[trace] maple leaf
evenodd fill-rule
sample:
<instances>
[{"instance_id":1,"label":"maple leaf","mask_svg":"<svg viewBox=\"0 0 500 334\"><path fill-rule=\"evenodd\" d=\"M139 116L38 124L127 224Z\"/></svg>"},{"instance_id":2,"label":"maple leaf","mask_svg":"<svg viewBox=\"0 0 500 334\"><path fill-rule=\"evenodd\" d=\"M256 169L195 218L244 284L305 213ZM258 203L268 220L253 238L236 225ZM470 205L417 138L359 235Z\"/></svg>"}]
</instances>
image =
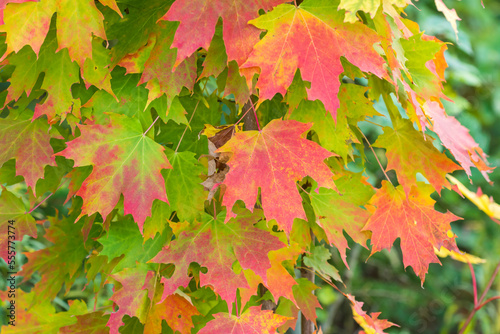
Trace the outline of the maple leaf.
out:
<instances>
[{"instance_id":1,"label":"maple leaf","mask_svg":"<svg viewBox=\"0 0 500 334\"><path fill-rule=\"evenodd\" d=\"M246 60L253 47L259 40L260 30L247 23L252 19L258 17L260 8L266 11L283 2L282 0L259 0L243 1L225 0L219 1L201 0L193 1L180 0L173 3L168 12L163 16L164 20L180 22L172 46L178 50L176 65L192 54L201 46L207 51L215 31L215 27L220 16L223 20L223 36L229 60L236 60L239 66ZM197 24L204 21L203 25Z\"/></svg>"},{"instance_id":2,"label":"maple leaf","mask_svg":"<svg viewBox=\"0 0 500 334\"><path fill-rule=\"evenodd\" d=\"M15 67L11 77L9 80L10 84L7 89L8 93L5 100L6 102L19 99L24 93L29 97L39 75L38 71L32 69L37 65L36 60L37 56L30 47L23 47L19 52L10 54L4 62Z\"/></svg>"},{"instance_id":3,"label":"maple leaf","mask_svg":"<svg viewBox=\"0 0 500 334\"><path fill-rule=\"evenodd\" d=\"M176 211L180 220L185 220L192 221L197 217L199 212L203 211L206 194L202 185L199 177L204 171L204 167L194 158L195 154L191 152L175 152L166 148L167 157L174 169L170 170L165 170L164 175L168 197L173 211Z\"/></svg>"},{"instance_id":4,"label":"maple leaf","mask_svg":"<svg viewBox=\"0 0 500 334\"><path fill-rule=\"evenodd\" d=\"M162 302L158 304L154 304L148 315L148 320L145 325L144 332L146 334L156 334L162 332L162 320L165 320L174 333L189 334L194 326L192 316L198 315L200 314L196 308L187 300L177 294L174 294L169 296Z\"/></svg>"},{"instance_id":5,"label":"maple leaf","mask_svg":"<svg viewBox=\"0 0 500 334\"><path fill-rule=\"evenodd\" d=\"M278 6L270 12L249 22L259 28L268 30L266 36L257 43L242 68L260 67L261 71L257 86L261 100L270 99L277 93L285 94L286 90L290 85L297 69L299 68L303 79L312 83L311 87L306 91L310 100L321 100L329 112L336 118L336 111L339 105L337 95L340 85L339 76L343 71L340 60L340 56L345 56L349 61L363 71L373 73L380 77L385 77L384 61L380 55L373 49L373 45L381 40L375 32L361 23L347 24L343 23L343 14L337 11L338 4L325 0L306 0L298 7L286 3Z\"/></svg>"},{"instance_id":6,"label":"maple leaf","mask_svg":"<svg viewBox=\"0 0 500 334\"><path fill-rule=\"evenodd\" d=\"M153 258L170 240L172 236L169 228L167 231L159 231L165 233L153 235L151 239L143 241L143 238L137 224L131 219L124 219L111 223L108 231L106 235L98 239L98 242L102 244L103 248L99 255L107 256L110 261L123 255L119 263L115 266L113 271L117 272L127 268L134 267L137 262L144 263Z\"/></svg>"},{"instance_id":7,"label":"maple leaf","mask_svg":"<svg viewBox=\"0 0 500 334\"><path fill-rule=\"evenodd\" d=\"M322 308L316 297L313 292L315 290L319 288L312 282L305 278L297 279L298 284L292 287L294 296L297 303L300 309L308 320L313 321L316 326L316 308Z\"/></svg>"},{"instance_id":8,"label":"maple leaf","mask_svg":"<svg viewBox=\"0 0 500 334\"><path fill-rule=\"evenodd\" d=\"M203 63L203 70L200 77L207 77L211 76L218 77L224 70L227 67L228 63L226 51L222 34L222 24L217 24L215 30L211 43L207 50L207 55Z\"/></svg>"},{"instance_id":9,"label":"maple leaf","mask_svg":"<svg viewBox=\"0 0 500 334\"><path fill-rule=\"evenodd\" d=\"M449 22L453 29L455 33L457 41L458 41L458 37L457 20L461 20L458 16L455 9L449 9L442 0L435 0L436 7L438 11L442 12L448 22Z\"/></svg>"},{"instance_id":10,"label":"maple leaf","mask_svg":"<svg viewBox=\"0 0 500 334\"><path fill-rule=\"evenodd\" d=\"M9 251L12 251L14 246L13 242L15 237L17 237L17 241L21 241L24 235L28 235L37 238L37 231L35 219L30 214L26 212L26 209L22 200L17 197L6 189L2 189L2 193L0 195L0 226L4 232L5 230L7 235L0 240L0 248L1 246L0 257L2 258L7 262ZM14 264L8 268L11 272L15 270ZM12 225L8 222L12 220L16 221ZM8 233L11 231L15 232L15 234ZM10 229L9 226L13 226Z\"/></svg>"},{"instance_id":11,"label":"maple leaf","mask_svg":"<svg viewBox=\"0 0 500 334\"><path fill-rule=\"evenodd\" d=\"M116 2L116 0L99 0L99 2L105 6L106 6L112 9L113 10L123 18L123 16Z\"/></svg>"},{"instance_id":12,"label":"maple leaf","mask_svg":"<svg viewBox=\"0 0 500 334\"><path fill-rule=\"evenodd\" d=\"M55 9L54 1L32 2L15 3L11 4L5 8L3 12L4 16L4 24L0 26L0 30L7 33L6 40L7 48L4 57L12 52L18 52L26 45L30 45L34 52L38 55L42 44L49 30L50 22Z\"/></svg>"},{"instance_id":13,"label":"maple leaf","mask_svg":"<svg viewBox=\"0 0 500 334\"><path fill-rule=\"evenodd\" d=\"M44 167L47 165L52 166L56 166L55 160L53 156L53 150L50 144L51 135L49 133L49 126L45 119L37 119L32 122L30 114L27 110L16 118L12 115L6 118L0 120L0 141L4 143L9 143L0 154L0 166L12 158L16 158L16 175L22 175L26 182L27 186L32 188L34 192L37 180L44 177Z\"/></svg>"},{"instance_id":14,"label":"maple leaf","mask_svg":"<svg viewBox=\"0 0 500 334\"><path fill-rule=\"evenodd\" d=\"M276 301L281 297L284 297L291 301L298 306L293 293L293 288L297 283L293 276L289 272L288 270L293 270L293 266L296 262L299 255L305 251L296 245L293 245L269 252L269 258L272 266L267 271L267 283L262 282L269 290Z\"/></svg>"},{"instance_id":15,"label":"maple leaf","mask_svg":"<svg viewBox=\"0 0 500 334\"><path fill-rule=\"evenodd\" d=\"M143 134L141 125L138 120L115 114L110 114L110 123L106 125L97 124L80 126L81 136L67 143L67 148L56 154L74 160L76 167L81 166L92 165L93 169L90 175L83 183L76 195L81 196L84 201L81 216L98 212L105 218L110 213L120 198L120 194L124 194L124 214L132 214L141 231L145 220L151 213L151 209L154 198L167 202L164 180L160 170L172 168L166 157L162 146Z\"/></svg>"},{"instance_id":16,"label":"maple leaf","mask_svg":"<svg viewBox=\"0 0 500 334\"><path fill-rule=\"evenodd\" d=\"M312 253L304 256L303 261L305 265L312 268L315 272L319 274L325 279L325 278L329 280L333 279L341 282L342 281L339 274L337 269L329 263L327 261L331 258L331 254L329 250L322 245L316 245L312 251Z\"/></svg>"},{"instance_id":17,"label":"maple leaf","mask_svg":"<svg viewBox=\"0 0 500 334\"><path fill-rule=\"evenodd\" d=\"M372 334L388 334L384 330L390 327L395 326L399 327L399 326L387 320L383 319L378 319L380 312L368 314L362 309L364 303L356 301L354 297L349 294L344 295L349 299L355 320L367 333Z\"/></svg>"},{"instance_id":18,"label":"maple leaf","mask_svg":"<svg viewBox=\"0 0 500 334\"><path fill-rule=\"evenodd\" d=\"M361 230L371 214L357 205L346 200L335 191L330 189L320 188L318 194L311 192L311 203L314 209L315 213L319 216L318 223L324 229L330 243L336 246L344 262L349 269L346 257L346 249L349 248L347 241L343 234L344 230L356 242L366 247L366 242L370 235Z\"/></svg>"},{"instance_id":19,"label":"maple leaf","mask_svg":"<svg viewBox=\"0 0 500 334\"><path fill-rule=\"evenodd\" d=\"M176 49L170 49L177 24L173 22L159 21L156 34L157 36L154 46L151 51L149 56L144 65L144 70L141 77L140 84L148 82L146 86L151 91L153 83L150 80L156 79L159 85L159 91L166 94L169 101L175 96L179 94L183 86L192 91L197 76L196 69L196 57L195 55L186 59L176 67L174 72L174 64L177 52ZM150 96L149 100L152 100Z\"/></svg>"},{"instance_id":20,"label":"maple leaf","mask_svg":"<svg viewBox=\"0 0 500 334\"><path fill-rule=\"evenodd\" d=\"M443 186L449 187L446 177L446 173L450 173L461 168L450 160L445 154L438 151L432 143L433 138L427 134L425 140L421 133L413 128L412 122L401 119L394 125L394 129L387 127L383 128L384 133L378 137L373 146L385 148L388 161L387 170L394 169L397 173L399 183L403 186L404 190L408 194L412 186L416 184L416 175L419 171L429 181L437 192L440 193Z\"/></svg>"},{"instance_id":21,"label":"maple leaf","mask_svg":"<svg viewBox=\"0 0 500 334\"><path fill-rule=\"evenodd\" d=\"M30 45L37 55L48 31L53 14L57 11L57 35L59 47L57 51L67 47L71 60L76 61L83 68L86 58L92 58L92 35L107 40L103 24L104 17L96 7L94 1L82 0L75 0L70 3L63 0L51 0L38 2L26 2L5 8L6 16L5 24L1 29L7 33L7 54L18 51L25 45Z\"/></svg>"},{"instance_id":22,"label":"maple leaf","mask_svg":"<svg viewBox=\"0 0 500 334\"><path fill-rule=\"evenodd\" d=\"M437 102L431 101L427 101L423 106L426 114L430 116L433 124L432 129L439 137L444 146L447 147L469 176L471 175L471 167L476 166L486 180L490 182L488 175L494 169L487 166L487 157L479 146L469 134L469 130L459 123L457 119L447 115L441 105Z\"/></svg>"},{"instance_id":23,"label":"maple leaf","mask_svg":"<svg viewBox=\"0 0 500 334\"><path fill-rule=\"evenodd\" d=\"M133 268L128 268L123 270L110 276L122 285L118 287L116 284L113 288L114 293L110 298L119 308L118 312L111 313L107 325L110 329L110 333L118 333L119 327L123 325L122 317L125 315L136 316L141 320L144 321L143 313L144 313L148 298L148 291L143 288L146 280L147 270L144 265Z\"/></svg>"},{"instance_id":24,"label":"maple leaf","mask_svg":"<svg viewBox=\"0 0 500 334\"><path fill-rule=\"evenodd\" d=\"M24 264L20 275L23 276L23 280L28 280L37 271L41 276L41 281L33 289L36 293L34 298L37 302L49 300L53 300L64 284L68 292L78 275L76 274L82 270L82 263L88 254L83 241L82 231L83 221L75 223L68 218L60 220L54 217L50 217L49 221L51 225L46 231L44 237L53 244L49 247L26 254L29 263Z\"/></svg>"},{"instance_id":25,"label":"maple leaf","mask_svg":"<svg viewBox=\"0 0 500 334\"><path fill-rule=\"evenodd\" d=\"M233 154L227 164L231 167L223 183L227 187L222 204L226 206L229 210L238 199L243 200L247 208L252 208L257 200L258 190L260 186L262 197L262 207L266 216L267 220L276 219L280 228L289 234L295 218L307 219L301 205L302 199L296 187L296 182L309 175L316 180L319 185L331 188L335 188L331 173L324 161L333 154L315 143L300 137L312 126L291 120L285 121L273 120L261 131L249 131L237 133L231 140L218 150L218 152L229 152ZM229 211L226 219L235 215Z\"/></svg>"},{"instance_id":26,"label":"maple leaf","mask_svg":"<svg viewBox=\"0 0 500 334\"><path fill-rule=\"evenodd\" d=\"M393 8L392 6L394 5L398 7L406 7L412 0L350 0L340 0L339 9L346 9L345 18L345 22L354 22L358 21L358 17L356 15L357 11L363 11L369 14L372 19L375 17L376 13L382 2L385 12L393 12L387 7Z\"/></svg>"},{"instance_id":27,"label":"maple leaf","mask_svg":"<svg viewBox=\"0 0 500 334\"><path fill-rule=\"evenodd\" d=\"M146 116L143 112L147 104L148 92L144 85L139 85L140 75L136 74L132 74L126 75L122 68L117 67L111 74L110 84L112 89L111 93L101 90L97 91L83 106L83 108L92 108L93 114L93 118L98 124L105 123L108 118L108 113L124 114L130 117L139 116Z\"/></svg>"},{"instance_id":28,"label":"maple leaf","mask_svg":"<svg viewBox=\"0 0 500 334\"><path fill-rule=\"evenodd\" d=\"M0 3L0 25L3 25L4 23L4 9L5 9L7 4L12 3L21 3L33 1L38 1L36 0L2 0Z\"/></svg>"},{"instance_id":29,"label":"maple leaf","mask_svg":"<svg viewBox=\"0 0 500 334\"><path fill-rule=\"evenodd\" d=\"M92 58L87 58L81 70L82 76L85 82L85 85L87 89L92 85L98 88L106 91L112 95L114 95L112 90L110 81L111 77L111 74L108 67L110 60L110 51L102 45L103 41L98 38L93 38L92 43Z\"/></svg>"},{"instance_id":30,"label":"maple leaf","mask_svg":"<svg viewBox=\"0 0 500 334\"><path fill-rule=\"evenodd\" d=\"M90 0L75 0L70 2L63 0L55 0L57 8L57 37L59 46L57 52L67 47L71 61L76 61L82 69L87 58L92 58L92 36L96 36L107 41L103 23L104 17L95 5L95 2Z\"/></svg>"},{"instance_id":31,"label":"maple leaf","mask_svg":"<svg viewBox=\"0 0 500 334\"><path fill-rule=\"evenodd\" d=\"M326 111L320 101L302 101L290 116L290 118L301 122L313 122L312 130L315 131L318 136L320 142L323 147L336 153L342 157L345 162L350 151L350 144L355 142L359 144L359 142L347 124L347 119L343 112L339 108L336 121L332 118L330 114L325 115Z\"/></svg>"},{"instance_id":32,"label":"maple leaf","mask_svg":"<svg viewBox=\"0 0 500 334\"><path fill-rule=\"evenodd\" d=\"M35 111L33 118L37 118L43 115L47 115L50 124L56 123L56 116L60 116L61 120L64 120L66 116L71 110L76 102L73 98L71 91L71 86L79 81L78 68L77 64L71 61L68 55L68 51L66 49L54 54L45 63L46 67L45 76L41 88L47 91L48 95L43 104L36 104Z\"/></svg>"},{"instance_id":33,"label":"maple leaf","mask_svg":"<svg viewBox=\"0 0 500 334\"><path fill-rule=\"evenodd\" d=\"M173 263L177 266L171 279L161 279L165 286L164 296L171 294L180 286L187 286L191 278L187 276L190 263L195 262L209 269L206 274L200 274L200 286L212 285L217 293L230 304L236 299L236 289L248 286L243 274L234 272L228 263L233 263L237 260L243 269L251 269L267 283L266 270L272 266L267 253L286 246L268 232L257 228L252 225L262 216L258 212L254 213L245 210L237 217L224 225L225 212L219 213L216 219L206 214L202 214L202 222L197 222L183 232L156 256L149 262L158 263Z\"/></svg>"},{"instance_id":34,"label":"maple leaf","mask_svg":"<svg viewBox=\"0 0 500 334\"><path fill-rule=\"evenodd\" d=\"M497 223L500 224L500 221L497 219L500 219L500 205L494 201L492 197L488 197L487 195L482 192L481 188L478 189L477 193L472 192L459 181L451 175L447 175L447 177L451 183L457 186L459 192L467 198L481 210L485 213Z\"/></svg>"},{"instance_id":35,"label":"maple leaf","mask_svg":"<svg viewBox=\"0 0 500 334\"><path fill-rule=\"evenodd\" d=\"M458 250L454 240L455 236L451 230L450 222L461 219L449 212L443 213L434 210L434 202L429 196L434 190L432 186L422 183L412 187L407 197L401 185L395 188L387 181L383 181L381 187L369 202L377 207L363 229L372 231L372 254L385 248L390 249L397 238L401 238L401 248L403 255L403 261L405 268L410 265L423 283L430 263L441 263L434 252L434 248L440 249L442 245L449 250Z\"/></svg>"},{"instance_id":36,"label":"maple leaf","mask_svg":"<svg viewBox=\"0 0 500 334\"><path fill-rule=\"evenodd\" d=\"M420 32L418 35L414 35L407 39L400 39L400 43L404 50L404 57L406 58L405 65L407 69L406 73L411 79L411 83L410 87L424 99L428 99L433 96L442 97L446 98L442 91L442 79L436 72L436 66L434 61L442 57L443 59L438 61L445 62L437 68L443 67L442 72L447 65L442 54L446 48L445 44L437 39L427 36Z\"/></svg>"},{"instance_id":37,"label":"maple leaf","mask_svg":"<svg viewBox=\"0 0 500 334\"><path fill-rule=\"evenodd\" d=\"M227 313L222 313L214 314L215 319L211 321L197 333L204 334L217 333L240 334L250 333L261 334L271 334L276 333L276 329L285 323L290 318L276 314L269 310L261 310L259 306L252 306L238 317Z\"/></svg>"},{"instance_id":38,"label":"maple leaf","mask_svg":"<svg viewBox=\"0 0 500 334\"><path fill-rule=\"evenodd\" d=\"M365 231L361 230L370 216L369 212L360 206L365 206L374 193L373 187L366 182L361 175L339 170L335 175L343 175L335 181L340 194L330 189L320 188L318 193L310 192L311 204L317 218L316 222L324 229L329 242L337 247L346 266L349 267L346 258L347 241L343 234L344 231L356 242L366 247L366 242L370 235Z\"/></svg>"},{"instance_id":39,"label":"maple leaf","mask_svg":"<svg viewBox=\"0 0 500 334\"><path fill-rule=\"evenodd\" d=\"M56 312L55 308L52 304L50 300L36 302L36 292L26 293L20 289L16 293L15 305L24 305L16 309L16 317L14 326L2 326L2 333L7 334L22 334L26 333L35 334L57 334L63 332L63 328L73 326L78 322L77 317L87 313L87 307L83 301L77 300L71 300L68 302L69 306L68 310L64 312ZM78 333L89 333L83 331Z\"/></svg>"},{"instance_id":40,"label":"maple leaf","mask_svg":"<svg viewBox=\"0 0 500 334\"><path fill-rule=\"evenodd\" d=\"M112 68L122 60L126 56L135 54L148 43L152 33L157 30L157 22L166 12L171 5L173 1L155 0L144 1L142 0L132 0L124 4L123 19L115 21L109 28L106 28L106 34L110 40L117 40L117 44L111 49L112 59L109 67Z\"/></svg>"},{"instance_id":41,"label":"maple leaf","mask_svg":"<svg viewBox=\"0 0 500 334\"><path fill-rule=\"evenodd\" d=\"M109 319L109 315L105 315L103 311L96 311L98 312L93 312L76 316L77 321L75 324L61 327L59 333L64 334L70 334L74 333L85 334L109 334L109 329L106 325Z\"/></svg>"}]
</instances>

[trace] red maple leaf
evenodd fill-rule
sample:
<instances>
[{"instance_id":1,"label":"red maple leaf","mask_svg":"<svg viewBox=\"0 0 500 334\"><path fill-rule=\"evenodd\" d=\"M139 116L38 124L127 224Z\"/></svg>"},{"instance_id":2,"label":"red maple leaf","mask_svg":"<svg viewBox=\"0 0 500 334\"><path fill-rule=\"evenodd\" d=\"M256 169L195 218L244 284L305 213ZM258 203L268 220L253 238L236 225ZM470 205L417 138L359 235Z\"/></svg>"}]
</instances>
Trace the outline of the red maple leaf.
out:
<instances>
[{"instance_id":1,"label":"red maple leaf","mask_svg":"<svg viewBox=\"0 0 500 334\"><path fill-rule=\"evenodd\" d=\"M201 46L207 51L215 31L215 26L220 16L223 20L223 36L229 60L236 60L239 65L245 61L253 46L258 42L261 31L247 22L259 16L259 9L269 10L273 7L283 2L283 0L255 0L245 1L223 0L216 1L206 0L180 0L173 3L163 19L171 21L180 21L172 46L178 49L176 65L192 54Z\"/></svg>"},{"instance_id":2,"label":"red maple leaf","mask_svg":"<svg viewBox=\"0 0 500 334\"><path fill-rule=\"evenodd\" d=\"M296 182L307 176L314 178L320 186L335 188L332 178L332 173L324 162L326 158L335 155L313 142L305 139L301 135L310 129L311 125L291 120L284 121L278 120L273 120L261 131L249 131L237 133L231 140L217 151L222 152L229 152L233 154L228 162L230 169L223 183L227 188L224 195L223 204L230 210L237 200L243 200L247 208L252 208L256 202L260 187L262 198L262 207L267 220L276 219L280 227L289 235L294 218L307 219L302 206L302 199L296 187ZM230 211L227 218L234 216Z\"/></svg>"},{"instance_id":3,"label":"red maple leaf","mask_svg":"<svg viewBox=\"0 0 500 334\"><path fill-rule=\"evenodd\" d=\"M340 57L344 56L353 64L359 67L362 71L371 72L380 77L385 76L384 59L374 50L373 45L380 41L375 31L360 23L349 24L343 22L344 18L343 12L338 12L336 3L324 3L324 1L313 0L302 3L298 8L293 5L285 4L278 6L272 11L250 22L259 28L268 30L266 36L257 44L242 68L259 67L261 71L257 86L261 100L270 99L277 93L284 95L291 83L297 69L300 68L303 79L311 82L311 88L307 89L308 96L310 100L320 99L335 119L336 113L339 103L337 96L340 84L339 75L344 71L342 67Z\"/></svg>"},{"instance_id":4,"label":"red maple leaf","mask_svg":"<svg viewBox=\"0 0 500 334\"><path fill-rule=\"evenodd\" d=\"M431 117L433 125L432 129L439 137L445 147L447 147L469 176L471 175L470 167L476 166L487 181L490 182L488 175L494 169L487 166L487 157L479 146L471 136L468 129L461 125L457 119L447 115L443 108L438 102L429 101L424 104L424 109L427 115Z\"/></svg>"},{"instance_id":5,"label":"red maple leaf","mask_svg":"<svg viewBox=\"0 0 500 334\"><path fill-rule=\"evenodd\" d=\"M443 213L434 210L434 200L429 196L434 190L430 184L419 183L418 187L413 186L407 197L401 186L394 188L388 181L383 181L382 186L370 201L377 208L363 229L372 231L372 254L385 248L390 249L397 238L401 238L401 246L404 266L411 266L423 283L430 263L441 263L434 252L434 248L440 249L443 245L446 249L458 251L450 226L450 222L461 219L449 212Z\"/></svg>"},{"instance_id":6,"label":"red maple leaf","mask_svg":"<svg viewBox=\"0 0 500 334\"><path fill-rule=\"evenodd\" d=\"M34 193L37 180L44 177L44 167L47 165L56 166L55 160L53 156L53 150L50 144L49 126L45 119L39 119L32 121L28 112L24 112L16 119L10 117L0 120L0 142L9 144L0 153L0 166L12 158L16 158L16 174L24 176L27 186L32 188Z\"/></svg>"}]
</instances>

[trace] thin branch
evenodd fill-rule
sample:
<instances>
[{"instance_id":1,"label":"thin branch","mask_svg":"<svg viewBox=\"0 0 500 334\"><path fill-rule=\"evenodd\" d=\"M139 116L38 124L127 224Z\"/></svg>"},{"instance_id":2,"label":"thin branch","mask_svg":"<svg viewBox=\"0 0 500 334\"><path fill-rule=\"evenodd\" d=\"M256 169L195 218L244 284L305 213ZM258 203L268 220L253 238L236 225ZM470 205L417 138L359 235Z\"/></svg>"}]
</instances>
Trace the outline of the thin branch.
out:
<instances>
[{"instance_id":1,"label":"thin branch","mask_svg":"<svg viewBox=\"0 0 500 334\"><path fill-rule=\"evenodd\" d=\"M159 118L159 116L157 116L157 117L148 128L143 134L143 137L145 137L147 133L153 126Z\"/></svg>"},{"instance_id":2,"label":"thin branch","mask_svg":"<svg viewBox=\"0 0 500 334\"><path fill-rule=\"evenodd\" d=\"M473 287L474 301L474 305L477 305L478 303L477 285L476 280L475 273L472 264L469 262L468 261L469 268L471 272L472 281Z\"/></svg>"},{"instance_id":3,"label":"thin branch","mask_svg":"<svg viewBox=\"0 0 500 334\"><path fill-rule=\"evenodd\" d=\"M494 272L481 296L479 300L479 303L482 303L484 299L489 291L494 281L500 270L500 262L499 262L496 267Z\"/></svg>"},{"instance_id":4,"label":"thin branch","mask_svg":"<svg viewBox=\"0 0 500 334\"><path fill-rule=\"evenodd\" d=\"M175 152L176 154L178 150L185 134L194 116L198 106L200 102L200 100L198 100L195 107L193 112L188 122L188 126L187 124L186 126L183 133L182 134L178 144L175 150Z\"/></svg>"},{"instance_id":5,"label":"thin branch","mask_svg":"<svg viewBox=\"0 0 500 334\"><path fill-rule=\"evenodd\" d=\"M178 144L175 150L175 152L176 154L178 150L185 134L195 114L197 109L200 102L200 100L198 100L196 104L192 114L184 131L182 134ZM207 86L206 83L203 88L201 94L203 98L203 93L204 93Z\"/></svg>"},{"instance_id":6,"label":"thin branch","mask_svg":"<svg viewBox=\"0 0 500 334\"><path fill-rule=\"evenodd\" d=\"M51 193L39 203L33 208L28 212L25 212L25 214L30 214L35 210L48 199L64 185L64 182L60 184L55 191Z\"/></svg>"},{"instance_id":7,"label":"thin branch","mask_svg":"<svg viewBox=\"0 0 500 334\"><path fill-rule=\"evenodd\" d=\"M488 299L484 302L476 307L475 308L476 311L480 310L483 306L490 302L494 300L500 299L500 296L495 296L493 297L492 297Z\"/></svg>"},{"instance_id":8,"label":"thin branch","mask_svg":"<svg viewBox=\"0 0 500 334\"><path fill-rule=\"evenodd\" d=\"M258 119L254 104L250 96L249 101L250 102L253 112L254 110L254 115L257 125L258 131L261 131L260 125Z\"/></svg>"},{"instance_id":9,"label":"thin branch","mask_svg":"<svg viewBox=\"0 0 500 334\"><path fill-rule=\"evenodd\" d=\"M25 214L30 214L35 210L49 198L56 192L52 192L54 193L51 193L45 198L40 202L33 208L28 212L25 212Z\"/></svg>"},{"instance_id":10,"label":"thin branch","mask_svg":"<svg viewBox=\"0 0 500 334\"><path fill-rule=\"evenodd\" d=\"M239 122L243 120L247 114L247 113L252 109L248 108L243 115L234 125L236 126Z\"/></svg>"},{"instance_id":11,"label":"thin branch","mask_svg":"<svg viewBox=\"0 0 500 334\"><path fill-rule=\"evenodd\" d=\"M385 170L379 160L377 155L374 150L372 146L365 135L364 134L364 133L360 131L360 133L361 133L368 144L374 155L378 163L386 178L391 184L392 185L394 186L392 182L388 176Z\"/></svg>"},{"instance_id":12,"label":"thin branch","mask_svg":"<svg viewBox=\"0 0 500 334\"><path fill-rule=\"evenodd\" d=\"M371 121L367 119L362 120L364 121L379 127L382 128L383 128L383 126L374 122Z\"/></svg>"},{"instance_id":13,"label":"thin branch","mask_svg":"<svg viewBox=\"0 0 500 334\"><path fill-rule=\"evenodd\" d=\"M297 183L297 184L306 194L311 195L310 192L306 191L300 184L301 183Z\"/></svg>"},{"instance_id":14,"label":"thin branch","mask_svg":"<svg viewBox=\"0 0 500 334\"><path fill-rule=\"evenodd\" d=\"M489 299L485 302L483 304L483 301L490 289L494 281L500 270L500 262L499 262L496 267L492 276L487 284L485 289L482 294L478 302L474 304L474 308L470 313L459 332L459 334L463 334L466 330L476 312L486 304L491 301L496 299L500 299L500 296L493 297Z\"/></svg>"}]
</instances>

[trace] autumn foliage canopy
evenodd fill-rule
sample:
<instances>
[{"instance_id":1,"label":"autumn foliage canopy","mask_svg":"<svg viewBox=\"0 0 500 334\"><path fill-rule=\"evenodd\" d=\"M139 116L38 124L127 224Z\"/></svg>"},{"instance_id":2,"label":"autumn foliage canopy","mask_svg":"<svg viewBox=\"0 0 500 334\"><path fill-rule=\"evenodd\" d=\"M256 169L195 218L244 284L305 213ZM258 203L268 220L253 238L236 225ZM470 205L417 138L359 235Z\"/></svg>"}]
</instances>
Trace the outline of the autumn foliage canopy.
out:
<instances>
[{"instance_id":1,"label":"autumn foliage canopy","mask_svg":"<svg viewBox=\"0 0 500 334\"><path fill-rule=\"evenodd\" d=\"M306 318L316 324L316 309L322 307L313 293L317 286L295 269L305 268L341 290L352 304L354 319L369 333L381 333L393 323L363 311L362 306L341 284L342 276L332 265L327 245L335 246L348 269L349 244L354 241L376 253L400 240L404 266L412 269L424 285L430 263L440 263L436 253L440 248L459 253L450 224L460 217L435 210L431 194L452 187L445 175L461 169L469 175L476 167L488 181L490 169L485 155L464 126L445 112L442 101L448 99L443 91L446 44L420 31L416 23L406 19L403 11L412 0L309 0L293 2L280 0L98 0L7 0L0 3L1 79L8 84L0 94L3 111L0 117L0 227L7 229L8 220L15 220L17 241L26 236L46 239L52 246L36 251L23 250L28 261L17 274L27 280L37 273L41 278L29 294L18 290L17 326L1 328L4 333L119 333L136 321L144 333L160 333L166 328L183 333L273 333L295 327L300 310ZM51 302L63 288L66 293L80 276L97 295L108 284L113 284L113 292L106 304L95 308L79 300L71 301L69 311L56 313ZM384 148L387 165L379 168L396 171L377 185L364 174L367 150ZM67 191L66 210L47 216L36 215L39 204L61 189ZM365 124L378 125L380 135L370 143L363 131ZM439 7L456 28L452 9ZM7 260L7 239L1 238L0 253ZM263 298L275 303L273 309L261 309ZM387 112L373 106L375 102L384 105Z\"/></svg>"}]
</instances>

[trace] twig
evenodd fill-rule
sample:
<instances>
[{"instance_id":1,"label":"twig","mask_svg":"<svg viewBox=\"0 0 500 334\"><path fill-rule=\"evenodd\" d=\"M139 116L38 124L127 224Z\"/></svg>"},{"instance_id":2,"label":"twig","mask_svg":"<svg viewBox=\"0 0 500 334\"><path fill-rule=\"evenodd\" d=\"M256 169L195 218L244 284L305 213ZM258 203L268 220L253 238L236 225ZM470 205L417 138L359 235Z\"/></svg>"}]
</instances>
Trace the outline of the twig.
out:
<instances>
[{"instance_id":1,"label":"twig","mask_svg":"<svg viewBox=\"0 0 500 334\"><path fill-rule=\"evenodd\" d=\"M51 193L28 212L25 212L25 214L30 214L35 210L48 199L64 185L64 182L60 184L55 191Z\"/></svg>"},{"instance_id":2,"label":"twig","mask_svg":"<svg viewBox=\"0 0 500 334\"><path fill-rule=\"evenodd\" d=\"M250 96L249 101L250 102L253 112L254 110L254 114L258 130L259 131L261 131L260 125L258 119L254 104Z\"/></svg>"},{"instance_id":3,"label":"twig","mask_svg":"<svg viewBox=\"0 0 500 334\"><path fill-rule=\"evenodd\" d=\"M178 150L185 134L195 114L197 109L200 102L200 100L198 100L196 104L192 114L184 131L182 134L178 144L175 150L175 152L176 154ZM203 94L207 86L206 83L205 86L203 88L201 94L203 99Z\"/></svg>"},{"instance_id":4,"label":"twig","mask_svg":"<svg viewBox=\"0 0 500 334\"><path fill-rule=\"evenodd\" d=\"M143 137L145 137L145 136L150 129L152 128L155 123L159 118L159 116L157 116L157 117L148 128L143 134Z\"/></svg>"},{"instance_id":5,"label":"twig","mask_svg":"<svg viewBox=\"0 0 500 334\"><path fill-rule=\"evenodd\" d=\"M476 279L474 270L472 265L469 261L468 263L471 273L473 287L474 301L474 305L477 305L478 302L477 287Z\"/></svg>"},{"instance_id":6,"label":"twig","mask_svg":"<svg viewBox=\"0 0 500 334\"><path fill-rule=\"evenodd\" d=\"M479 301L474 303L474 308L470 313L464 324L460 330L459 334L463 334L466 330L476 312L489 302L498 299L500 299L500 296L493 297L488 299L488 300L483 303L483 301L490 289L496 277L500 270L500 262L499 262L496 267L493 274L488 283L479 300Z\"/></svg>"},{"instance_id":7,"label":"twig","mask_svg":"<svg viewBox=\"0 0 500 334\"><path fill-rule=\"evenodd\" d=\"M375 152L372 146L362 131L361 133L368 144L374 155L378 163L386 178L391 184L392 186L393 184L392 182L386 173L385 169L384 169L379 160L378 157Z\"/></svg>"}]
</instances>

